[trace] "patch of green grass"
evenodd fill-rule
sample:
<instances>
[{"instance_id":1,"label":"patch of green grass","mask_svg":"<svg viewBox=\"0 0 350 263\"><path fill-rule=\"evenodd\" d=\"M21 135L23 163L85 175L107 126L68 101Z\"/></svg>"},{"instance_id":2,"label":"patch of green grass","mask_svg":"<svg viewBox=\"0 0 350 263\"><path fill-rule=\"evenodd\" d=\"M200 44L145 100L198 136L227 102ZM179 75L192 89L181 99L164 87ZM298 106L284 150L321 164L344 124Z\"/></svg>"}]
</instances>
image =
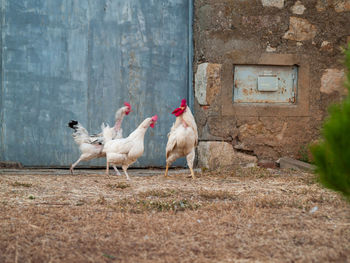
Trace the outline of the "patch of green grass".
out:
<instances>
[{"instance_id":1,"label":"patch of green grass","mask_svg":"<svg viewBox=\"0 0 350 263\"><path fill-rule=\"evenodd\" d=\"M107 254L103 254L103 256L109 259L115 259L116 257L112 255Z\"/></svg>"},{"instance_id":2,"label":"patch of green grass","mask_svg":"<svg viewBox=\"0 0 350 263\"><path fill-rule=\"evenodd\" d=\"M28 199L33 200L35 199L35 196L31 195L29 195Z\"/></svg>"},{"instance_id":3,"label":"patch of green grass","mask_svg":"<svg viewBox=\"0 0 350 263\"><path fill-rule=\"evenodd\" d=\"M12 186L17 187L28 187L26 188L32 187L32 184L31 183L27 183L15 181L14 183L11 183Z\"/></svg>"},{"instance_id":4,"label":"patch of green grass","mask_svg":"<svg viewBox=\"0 0 350 263\"><path fill-rule=\"evenodd\" d=\"M130 185L126 183L122 182L120 182L116 184L107 184L107 188L108 187L112 189L124 189L130 187Z\"/></svg>"},{"instance_id":5,"label":"patch of green grass","mask_svg":"<svg viewBox=\"0 0 350 263\"><path fill-rule=\"evenodd\" d=\"M304 162L310 163L309 152L309 150L308 150L310 146L308 145L301 145L298 152L298 157L297 159Z\"/></svg>"}]
</instances>

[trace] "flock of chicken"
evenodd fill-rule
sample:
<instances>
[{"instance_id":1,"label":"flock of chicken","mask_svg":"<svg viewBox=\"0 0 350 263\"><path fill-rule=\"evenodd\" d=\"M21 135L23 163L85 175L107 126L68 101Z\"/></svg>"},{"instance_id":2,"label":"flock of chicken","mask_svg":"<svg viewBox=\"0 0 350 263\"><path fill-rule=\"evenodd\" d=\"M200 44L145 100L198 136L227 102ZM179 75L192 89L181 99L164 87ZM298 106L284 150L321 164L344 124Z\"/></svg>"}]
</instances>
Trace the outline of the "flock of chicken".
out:
<instances>
[{"instance_id":1,"label":"flock of chicken","mask_svg":"<svg viewBox=\"0 0 350 263\"><path fill-rule=\"evenodd\" d=\"M149 126L153 128L158 119L157 115L147 118L127 137L123 139L121 125L124 117L132 111L129 103L125 102L123 107L117 110L115 117L115 124L113 127L103 124L101 125L102 132L95 135L89 135L87 131L81 124L74 120L69 122L68 126L74 130L73 137L81 152L81 155L77 161L71 165L70 170L72 174L75 166L81 161L87 161L97 158L106 157L106 174L109 175L109 166L112 165L117 175L121 175L116 166L122 167L127 179L130 180L127 170L129 166L135 162L144 153L144 136ZM176 120L173 125L168 135L168 140L166 148L166 167L165 176L168 176L168 168L176 159L186 156L187 162L190 169L192 178L195 178L193 170L193 164L195 156L195 148L198 143L198 138L197 125L185 99L183 99L179 108L175 109L172 113L176 116Z\"/></svg>"}]
</instances>

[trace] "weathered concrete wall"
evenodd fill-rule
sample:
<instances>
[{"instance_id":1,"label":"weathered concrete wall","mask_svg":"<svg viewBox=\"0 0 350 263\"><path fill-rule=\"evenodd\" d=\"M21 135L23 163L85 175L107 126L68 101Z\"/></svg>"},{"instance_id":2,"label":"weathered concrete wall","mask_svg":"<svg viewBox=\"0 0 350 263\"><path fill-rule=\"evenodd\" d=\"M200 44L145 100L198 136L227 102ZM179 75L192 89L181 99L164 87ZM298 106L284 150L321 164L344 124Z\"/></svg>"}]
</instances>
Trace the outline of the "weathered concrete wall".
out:
<instances>
[{"instance_id":1,"label":"weathered concrete wall","mask_svg":"<svg viewBox=\"0 0 350 263\"><path fill-rule=\"evenodd\" d=\"M344 93L343 82L344 77L342 47L346 47L350 34L350 3L346 0L195 0L194 40L195 111L200 137L199 163L214 164L217 157L214 153L219 151L209 151L213 141L219 141L227 147L226 143L231 144L233 149L226 154L234 156L239 152L246 155L248 162L251 155L264 159L275 160L283 155L300 159L307 145L318 138L322 120L326 117L328 104L339 100ZM235 64L299 65L298 94L296 105L283 106L273 105L236 105L232 102L233 84L233 68ZM227 161L232 157L226 157Z\"/></svg>"}]
</instances>

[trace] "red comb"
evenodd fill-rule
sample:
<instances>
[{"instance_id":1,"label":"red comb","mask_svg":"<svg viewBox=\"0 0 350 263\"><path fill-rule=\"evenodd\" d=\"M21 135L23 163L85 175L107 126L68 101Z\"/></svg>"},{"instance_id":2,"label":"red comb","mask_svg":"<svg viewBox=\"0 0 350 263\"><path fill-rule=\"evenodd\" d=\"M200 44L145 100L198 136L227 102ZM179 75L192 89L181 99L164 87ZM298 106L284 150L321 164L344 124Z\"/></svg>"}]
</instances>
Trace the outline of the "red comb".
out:
<instances>
[{"instance_id":1,"label":"red comb","mask_svg":"<svg viewBox=\"0 0 350 263\"><path fill-rule=\"evenodd\" d=\"M151 121L150 127L153 128L154 128L156 122L158 118L157 114L156 116L155 114L151 119L152 123Z\"/></svg>"},{"instance_id":2,"label":"red comb","mask_svg":"<svg viewBox=\"0 0 350 263\"><path fill-rule=\"evenodd\" d=\"M131 106L130 103L126 102L124 102L124 105L130 108L131 110Z\"/></svg>"},{"instance_id":3,"label":"red comb","mask_svg":"<svg viewBox=\"0 0 350 263\"><path fill-rule=\"evenodd\" d=\"M186 99L182 99L181 104L181 106L173 111L172 114L173 114L177 117L181 115L185 112L187 106L187 102Z\"/></svg>"},{"instance_id":4,"label":"red comb","mask_svg":"<svg viewBox=\"0 0 350 263\"><path fill-rule=\"evenodd\" d=\"M157 121L158 117L159 116L155 115L152 117L152 121L155 122Z\"/></svg>"}]
</instances>

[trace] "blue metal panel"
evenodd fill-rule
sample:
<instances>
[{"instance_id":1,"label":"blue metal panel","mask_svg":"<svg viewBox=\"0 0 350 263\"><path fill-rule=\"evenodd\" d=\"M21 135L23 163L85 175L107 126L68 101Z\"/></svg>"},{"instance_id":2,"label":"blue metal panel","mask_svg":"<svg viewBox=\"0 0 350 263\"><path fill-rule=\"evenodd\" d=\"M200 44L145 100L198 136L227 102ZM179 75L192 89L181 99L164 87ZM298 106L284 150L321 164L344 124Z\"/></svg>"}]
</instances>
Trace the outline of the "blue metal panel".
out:
<instances>
[{"instance_id":1,"label":"blue metal panel","mask_svg":"<svg viewBox=\"0 0 350 263\"><path fill-rule=\"evenodd\" d=\"M188 50L189 68L188 77L189 81L188 86L188 104L191 108L193 113L194 101L194 94L193 85L194 87L193 78L193 66L192 68L193 62L193 0L189 0L189 20L188 18L189 23L188 32L189 30L188 45Z\"/></svg>"},{"instance_id":2,"label":"blue metal panel","mask_svg":"<svg viewBox=\"0 0 350 263\"><path fill-rule=\"evenodd\" d=\"M154 129L149 129L145 138L145 153L134 166L157 166L165 164L165 147L168 133L174 119L170 113L178 105L182 98L187 98L189 93L189 59L190 23L188 0L152 0L148 1L130 0L92 0L76 1L72 0L60 1L34 0L3 0L4 5L3 10L5 18L2 24L2 72L1 115L3 119L2 123L1 160L19 161L28 166L68 166L80 155L72 139L70 129L65 126L70 119L78 119L90 132L98 132L102 121L113 122L115 110L128 100L133 106L133 113L126 117L123 124L124 136L128 135L143 119L158 113L159 121ZM88 163L94 165L104 165L104 161Z\"/></svg>"},{"instance_id":3,"label":"blue metal panel","mask_svg":"<svg viewBox=\"0 0 350 263\"><path fill-rule=\"evenodd\" d=\"M236 65L234 71L234 94L233 99L234 103L271 103L292 104L296 102L297 86L297 66L278 66Z\"/></svg>"},{"instance_id":4,"label":"blue metal panel","mask_svg":"<svg viewBox=\"0 0 350 263\"><path fill-rule=\"evenodd\" d=\"M3 3L4 2L0 1L0 159L3 159L4 153L4 141L3 136L4 138L3 126L2 124L4 123L3 119L4 114L3 105L3 86L4 88L3 81L3 66L2 68L3 62L3 58L2 53L3 55L2 45L3 41L2 40L3 36L2 31L2 27L4 15L3 14L4 12Z\"/></svg>"}]
</instances>

